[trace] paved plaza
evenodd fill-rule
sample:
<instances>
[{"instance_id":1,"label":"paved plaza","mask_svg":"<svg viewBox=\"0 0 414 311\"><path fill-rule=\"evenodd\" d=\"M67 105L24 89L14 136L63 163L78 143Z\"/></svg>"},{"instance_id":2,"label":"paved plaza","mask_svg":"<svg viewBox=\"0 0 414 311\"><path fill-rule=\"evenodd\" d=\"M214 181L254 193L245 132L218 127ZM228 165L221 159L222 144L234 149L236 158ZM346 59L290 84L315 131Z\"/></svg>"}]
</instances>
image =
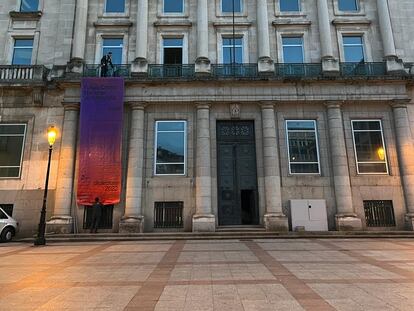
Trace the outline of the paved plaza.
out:
<instances>
[{"instance_id":1,"label":"paved plaza","mask_svg":"<svg viewBox=\"0 0 414 311\"><path fill-rule=\"evenodd\" d=\"M127 241L54 243L44 247L34 247L29 244L12 243L0 245L0 310L172 310L222 310L226 311L239 310L251 311L256 310L341 310L345 311L372 310L414 310L414 239L260 239L256 240L219 240Z\"/></svg>"}]
</instances>

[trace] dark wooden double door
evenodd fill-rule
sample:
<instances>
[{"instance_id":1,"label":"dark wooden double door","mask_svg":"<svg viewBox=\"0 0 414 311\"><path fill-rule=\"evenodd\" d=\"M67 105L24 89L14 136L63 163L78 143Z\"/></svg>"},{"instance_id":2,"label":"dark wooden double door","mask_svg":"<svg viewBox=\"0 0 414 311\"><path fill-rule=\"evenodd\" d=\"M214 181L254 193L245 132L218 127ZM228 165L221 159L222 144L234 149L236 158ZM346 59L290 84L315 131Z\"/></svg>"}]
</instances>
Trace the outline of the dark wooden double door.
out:
<instances>
[{"instance_id":1,"label":"dark wooden double door","mask_svg":"<svg viewBox=\"0 0 414 311\"><path fill-rule=\"evenodd\" d=\"M259 223L258 208L256 154L254 125L254 121L217 121L217 149L218 171L218 207L219 225L255 225Z\"/></svg>"}]
</instances>

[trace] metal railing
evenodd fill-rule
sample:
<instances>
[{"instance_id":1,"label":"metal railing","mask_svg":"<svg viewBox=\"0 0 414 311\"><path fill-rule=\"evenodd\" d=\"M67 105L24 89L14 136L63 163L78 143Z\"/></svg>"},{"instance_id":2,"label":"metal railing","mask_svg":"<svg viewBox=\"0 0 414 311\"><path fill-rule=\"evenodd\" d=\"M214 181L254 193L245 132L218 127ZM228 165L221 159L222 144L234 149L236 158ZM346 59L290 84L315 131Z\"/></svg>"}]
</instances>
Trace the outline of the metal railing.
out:
<instances>
[{"instance_id":1,"label":"metal railing","mask_svg":"<svg viewBox=\"0 0 414 311\"><path fill-rule=\"evenodd\" d=\"M340 63L340 75L343 77L373 77L384 76L387 74L386 70L386 66L385 62L381 62L365 63L362 62L358 63Z\"/></svg>"},{"instance_id":2,"label":"metal railing","mask_svg":"<svg viewBox=\"0 0 414 311\"><path fill-rule=\"evenodd\" d=\"M293 63L289 64L283 63L275 64L275 76L279 77L290 78L306 78L317 77L322 76L322 65L319 63Z\"/></svg>"},{"instance_id":3,"label":"metal railing","mask_svg":"<svg viewBox=\"0 0 414 311\"><path fill-rule=\"evenodd\" d=\"M391 227L396 226L393 206L392 201L388 200L371 200L363 202L366 222L367 227Z\"/></svg>"},{"instance_id":4,"label":"metal railing","mask_svg":"<svg viewBox=\"0 0 414 311\"><path fill-rule=\"evenodd\" d=\"M155 202L154 207L154 228L183 228L183 202L179 201L180 202Z\"/></svg>"},{"instance_id":5,"label":"metal railing","mask_svg":"<svg viewBox=\"0 0 414 311\"><path fill-rule=\"evenodd\" d=\"M32 80L41 81L45 79L47 74L47 68L41 65L7 65L5 66L0 66L0 81L19 81L17 80L23 81L27 80L34 81Z\"/></svg>"},{"instance_id":6,"label":"metal railing","mask_svg":"<svg viewBox=\"0 0 414 311\"><path fill-rule=\"evenodd\" d=\"M166 78L191 78L195 76L195 64L179 64L175 65L159 64L152 64L148 66L148 77L151 78L161 79Z\"/></svg>"},{"instance_id":7,"label":"metal railing","mask_svg":"<svg viewBox=\"0 0 414 311\"><path fill-rule=\"evenodd\" d=\"M88 77L129 77L130 75L130 69L131 65L127 64L118 65L114 64L114 67L109 66L109 67L106 73L104 72L102 67L98 64L85 64L83 72L83 76Z\"/></svg>"},{"instance_id":8,"label":"metal railing","mask_svg":"<svg viewBox=\"0 0 414 311\"><path fill-rule=\"evenodd\" d=\"M215 77L225 77L248 78L253 78L258 77L258 64L247 64L215 64L211 65L211 75Z\"/></svg>"}]
</instances>

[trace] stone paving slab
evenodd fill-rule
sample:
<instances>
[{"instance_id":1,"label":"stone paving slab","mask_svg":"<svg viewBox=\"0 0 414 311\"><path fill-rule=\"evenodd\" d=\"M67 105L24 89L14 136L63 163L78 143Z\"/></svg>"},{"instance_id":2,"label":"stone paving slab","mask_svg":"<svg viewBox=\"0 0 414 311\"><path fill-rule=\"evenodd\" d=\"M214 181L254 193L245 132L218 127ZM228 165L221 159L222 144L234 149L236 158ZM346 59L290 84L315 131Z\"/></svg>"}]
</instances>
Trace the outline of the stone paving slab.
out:
<instances>
[{"instance_id":1,"label":"stone paving slab","mask_svg":"<svg viewBox=\"0 0 414 311\"><path fill-rule=\"evenodd\" d=\"M61 243L54 243L44 247L36 247L21 243L0 244L0 310L110 310L205 311L309 310L313 311L336 310L343 311L414 310L414 239L354 239L258 239L230 240L125 241Z\"/></svg>"}]
</instances>

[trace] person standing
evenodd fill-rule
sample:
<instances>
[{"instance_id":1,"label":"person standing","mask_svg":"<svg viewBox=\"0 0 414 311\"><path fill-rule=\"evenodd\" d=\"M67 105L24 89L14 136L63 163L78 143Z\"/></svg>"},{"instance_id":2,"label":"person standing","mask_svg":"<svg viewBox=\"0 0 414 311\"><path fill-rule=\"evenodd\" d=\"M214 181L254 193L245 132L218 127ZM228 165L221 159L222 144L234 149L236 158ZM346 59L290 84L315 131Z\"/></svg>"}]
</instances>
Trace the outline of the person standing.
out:
<instances>
[{"instance_id":1,"label":"person standing","mask_svg":"<svg viewBox=\"0 0 414 311\"><path fill-rule=\"evenodd\" d=\"M97 197L95 198L95 202L92 206L92 219L91 224L90 233L97 233L97 231L102 214L102 210L103 206L100 201L99 197Z\"/></svg>"},{"instance_id":2,"label":"person standing","mask_svg":"<svg viewBox=\"0 0 414 311\"><path fill-rule=\"evenodd\" d=\"M112 61L112 52L108 52L108 54L104 55L101 60L101 77L108 77L109 69L109 67L110 65L113 71L114 67Z\"/></svg>"}]
</instances>

